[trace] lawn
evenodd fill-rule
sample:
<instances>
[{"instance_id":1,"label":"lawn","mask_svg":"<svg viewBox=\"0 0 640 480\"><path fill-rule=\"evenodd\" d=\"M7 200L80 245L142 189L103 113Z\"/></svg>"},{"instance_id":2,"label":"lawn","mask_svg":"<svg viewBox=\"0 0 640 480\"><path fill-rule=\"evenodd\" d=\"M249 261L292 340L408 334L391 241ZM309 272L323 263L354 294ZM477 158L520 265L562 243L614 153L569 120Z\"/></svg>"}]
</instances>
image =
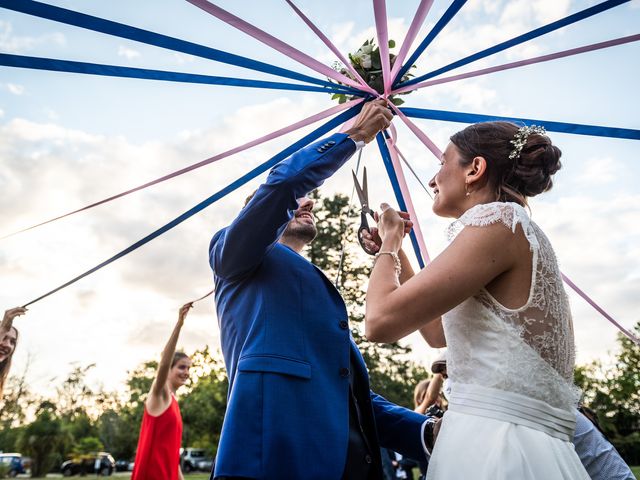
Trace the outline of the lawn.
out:
<instances>
[{"instance_id":1,"label":"lawn","mask_svg":"<svg viewBox=\"0 0 640 480\"><path fill-rule=\"evenodd\" d=\"M208 473L197 473L185 475L185 480L209 480L210 476ZM636 466L631 468L637 480L640 480L640 466ZM115 475L111 478L127 480L131 479L129 475L123 475ZM95 478L103 478L101 477L97 477L87 476L86 479ZM31 479L34 480L46 480L42 478L37 479ZM54 478L56 477L48 476L48 479Z\"/></svg>"},{"instance_id":2,"label":"lawn","mask_svg":"<svg viewBox=\"0 0 640 480\"><path fill-rule=\"evenodd\" d=\"M110 477L98 477L94 475L89 475L82 477L75 476L70 478L84 479L88 480L106 478L110 478L116 480L130 480L130 474L122 473L117 473ZM191 474L185 475L185 480L209 480L211 474L207 473L195 473ZM31 480L50 480L53 478L62 478L62 475L58 474L49 474L46 478L40 477L31 479L28 475L20 475L19 478L28 478Z\"/></svg>"}]
</instances>

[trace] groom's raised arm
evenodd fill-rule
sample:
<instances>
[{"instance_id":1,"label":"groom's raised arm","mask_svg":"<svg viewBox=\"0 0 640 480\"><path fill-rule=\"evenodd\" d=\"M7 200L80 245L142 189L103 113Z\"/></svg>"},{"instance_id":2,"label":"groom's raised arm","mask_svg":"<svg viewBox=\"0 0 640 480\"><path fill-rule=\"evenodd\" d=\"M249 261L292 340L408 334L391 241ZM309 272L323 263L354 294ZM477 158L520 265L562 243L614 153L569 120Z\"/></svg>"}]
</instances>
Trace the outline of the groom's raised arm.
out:
<instances>
[{"instance_id":1,"label":"groom's raised arm","mask_svg":"<svg viewBox=\"0 0 640 480\"><path fill-rule=\"evenodd\" d=\"M241 211L231 225L219 232L213 237L210 247L210 263L217 276L228 279L250 272L259 265L266 254L279 239L298 206L297 199L306 196L309 192L318 187L344 164L356 150L355 143L345 133L339 133L312 144L297 152L274 167L269 174L265 183L258 188L253 197Z\"/></svg>"},{"instance_id":2,"label":"groom's raised arm","mask_svg":"<svg viewBox=\"0 0 640 480\"><path fill-rule=\"evenodd\" d=\"M356 150L356 143L369 141L374 138L378 131L388 126L392 116L383 101L373 101L366 105L356 119L352 128L346 132L334 134L299 151L281 162L272 169L265 183L260 186L253 197L230 226L215 234L210 244L210 264L216 275L221 278L230 279L249 273L259 265L264 257L279 239L297 206L297 200L319 186L345 163Z\"/></svg>"}]
</instances>

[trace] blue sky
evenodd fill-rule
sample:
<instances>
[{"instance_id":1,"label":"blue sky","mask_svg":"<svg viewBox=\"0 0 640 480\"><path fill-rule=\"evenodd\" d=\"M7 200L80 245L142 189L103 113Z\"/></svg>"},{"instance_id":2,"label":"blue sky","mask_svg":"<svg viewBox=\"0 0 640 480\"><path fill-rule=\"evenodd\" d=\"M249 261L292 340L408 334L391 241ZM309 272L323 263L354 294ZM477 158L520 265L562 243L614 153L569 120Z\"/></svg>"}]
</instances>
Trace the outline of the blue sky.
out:
<instances>
[{"instance_id":1,"label":"blue sky","mask_svg":"<svg viewBox=\"0 0 640 480\"><path fill-rule=\"evenodd\" d=\"M332 106L328 95L119 79L0 67L0 178L3 233L83 205L200 160ZM23 333L15 367L23 369L31 353L31 375L35 389L46 390L50 378L66 374L72 362L97 363L93 379L115 389L138 362L158 356L180 305L211 288L205 249L212 233L230 221L257 180L141 250L36 305L20 324ZM640 142L634 141L551 134L563 152L563 165L552 191L532 201L533 216L553 241L562 268L573 280L627 327L640 320L640 194L638 190ZM296 133L116 202L2 242L0 253L0 299L5 308L27 301L112 255L187 209L301 136ZM637 43L425 89L405 97L408 106L454 110L633 128L638 129L640 48ZM0 52L246 78L272 77L0 9ZM470 0L417 63L417 73L425 72L596 3L576 0ZM181 38L317 76L312 72L185 2L152 0L124 1L70 0L53 4ZM640 4L637 0L461 69L457 73L638 33ZM262 2L217 2L223 7L329 65L335 58L282 0ZM375 33L371 2L332 2L299 1L298 5L346 54ZM579 362L605 357L614 346L615 330L579 298L572 296ZM210 302L198 306L189 318L181 341L186 349L218 344L217 322ZM432 215L428 198L411 179L410 184L429 249L435 254L445 246L443 231L449 221ZM399 146L424 180L432 176L438 163L403 125L397 122ZM418 2L388 2L390 36L401 44ZM376 202L393 198L373 145L364 154L372 180L371 196ZM417 120L418 124L443 150L450 135L465 125ZM326 184L325 193L351 191L347 168ZM436 0L421 33L426 34L450 3ZM435 354L412 337L416 357L426 362Z\"/></svg>"}]
</instances>

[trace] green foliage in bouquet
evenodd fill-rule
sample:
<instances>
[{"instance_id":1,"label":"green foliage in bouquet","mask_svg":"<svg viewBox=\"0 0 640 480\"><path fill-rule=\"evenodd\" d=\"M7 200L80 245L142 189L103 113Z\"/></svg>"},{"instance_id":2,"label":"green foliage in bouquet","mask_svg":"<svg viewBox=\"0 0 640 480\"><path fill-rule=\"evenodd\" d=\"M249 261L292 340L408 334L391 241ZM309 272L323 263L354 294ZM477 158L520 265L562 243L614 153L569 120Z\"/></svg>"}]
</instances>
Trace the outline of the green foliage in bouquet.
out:
<instances>
[{"instance_id":1,"label":"green foliage in bouquet","mask_svg":"<svg viewBox=\"0 0 640 480\"><path fill-rule=\"evenodd\" d=\"M381 57L379 47L375 45L374 40L372 39L366 41L355 53L348 55L350 63L367 84L379 93L384 93L384 88ZM352 73L340 62L336 62L332 67L338 72L354 80ZM357 97L344 94L334 94L331 99L338 100L340 104ZM405 102L396 95L388 97L394 105L399 106ZM396 55L389 53L390 65L392 69L397 56ZM407 73L401 79L401 83L408 80L414 75ZM388 40L389 49L395 48L395 40ZM399 95L405 95L412 92L406 92ZM415 68L414 64L411 68Z\"/></svg>"}]
</instances>

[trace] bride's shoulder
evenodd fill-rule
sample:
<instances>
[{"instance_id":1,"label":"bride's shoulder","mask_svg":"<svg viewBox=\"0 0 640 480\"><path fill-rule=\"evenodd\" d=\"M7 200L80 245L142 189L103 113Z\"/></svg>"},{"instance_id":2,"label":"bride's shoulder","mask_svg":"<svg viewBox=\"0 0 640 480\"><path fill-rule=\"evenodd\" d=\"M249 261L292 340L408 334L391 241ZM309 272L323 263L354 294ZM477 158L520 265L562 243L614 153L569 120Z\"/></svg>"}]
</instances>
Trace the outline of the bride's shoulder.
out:
<instances>
[{"instance_id":1,"label":"bride's shoulder","mask_svg":"<svg viewBox=\"0 0 640 480\"><path fill-rule=\"evenodd\" d=\"M522 224L524 230L529 226L530 220L525 208L515 202L490 202L492 203L479 204L472 207L468 210L450 225L447 231L447 235L450 241L466 226L484 227L500 223L514 232L518 223Z\"/></svg>"}]
</instances>

